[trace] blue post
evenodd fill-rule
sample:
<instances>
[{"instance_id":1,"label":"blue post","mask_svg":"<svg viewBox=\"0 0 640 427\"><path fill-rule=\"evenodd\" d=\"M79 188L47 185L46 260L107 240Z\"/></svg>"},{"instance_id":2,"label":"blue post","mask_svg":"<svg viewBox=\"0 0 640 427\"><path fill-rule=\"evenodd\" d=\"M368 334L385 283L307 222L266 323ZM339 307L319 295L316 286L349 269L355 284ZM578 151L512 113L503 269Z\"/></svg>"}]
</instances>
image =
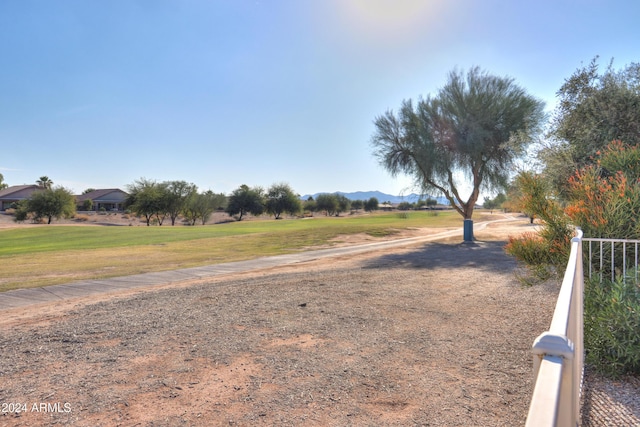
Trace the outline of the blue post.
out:
<instances>
[{"instance_id":1,"label":"blue post","mask_svg":"<svg viewBox=\"0 0 640 427\"><path fill-rule=\"evenodd\" d=\"M473 220L469 219L465 219L464 222L463 234L465 243L466 242L470 242L474 241L473 230Z\"/></svg>"}]
</instances>

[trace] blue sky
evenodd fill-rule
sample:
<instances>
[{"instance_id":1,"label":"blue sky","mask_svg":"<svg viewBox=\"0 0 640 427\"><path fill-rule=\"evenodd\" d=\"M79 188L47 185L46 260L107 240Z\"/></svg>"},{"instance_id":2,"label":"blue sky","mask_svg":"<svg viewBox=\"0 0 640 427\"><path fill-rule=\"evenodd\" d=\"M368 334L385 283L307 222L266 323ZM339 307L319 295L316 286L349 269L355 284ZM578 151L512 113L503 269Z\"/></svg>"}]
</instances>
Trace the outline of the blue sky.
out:
<instances>
[{"instance_id":1,"label":"blue sky","mask_svg":"<svg viewBox=\"0 0 640 427\"><path fill-rule=\"evenodd\" d=\"M228 193L242 184L266 186L287 181L298 194L379 190L391 194L411 193L409 178L392 178L372 157L370 143L374 117L399 106L402 100L437 92L453 68L465 70L476 65L496 75L509 76L552 108L557 90L573 72L599 54L603 68L613 57L615 69L640 59L640 1L599 0L258 0L0 0L0 171L9 185L32 184L42 175L78 193L87 188L123 188L138 178L193 181L202 190Z\"/></svg>"}]
</instances>

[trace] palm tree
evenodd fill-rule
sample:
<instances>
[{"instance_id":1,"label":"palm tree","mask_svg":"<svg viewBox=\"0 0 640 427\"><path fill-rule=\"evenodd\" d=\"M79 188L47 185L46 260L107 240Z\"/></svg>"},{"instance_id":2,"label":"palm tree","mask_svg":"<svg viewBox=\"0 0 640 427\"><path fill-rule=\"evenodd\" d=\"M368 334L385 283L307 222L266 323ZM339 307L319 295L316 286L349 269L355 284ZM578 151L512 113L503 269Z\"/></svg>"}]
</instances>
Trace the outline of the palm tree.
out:
<instances>
[{"instance_id":1,"label":"palm tree","mask_svg":"<svg viewBox=\"0 0 640 427\"><path fill-rule=\"evenodd\" d=\"M44 188L45 189L51 189L53 184L53 182L50 178L46 176L41 176L36 182L39 186Z\"/></svg>"}]
</instances>

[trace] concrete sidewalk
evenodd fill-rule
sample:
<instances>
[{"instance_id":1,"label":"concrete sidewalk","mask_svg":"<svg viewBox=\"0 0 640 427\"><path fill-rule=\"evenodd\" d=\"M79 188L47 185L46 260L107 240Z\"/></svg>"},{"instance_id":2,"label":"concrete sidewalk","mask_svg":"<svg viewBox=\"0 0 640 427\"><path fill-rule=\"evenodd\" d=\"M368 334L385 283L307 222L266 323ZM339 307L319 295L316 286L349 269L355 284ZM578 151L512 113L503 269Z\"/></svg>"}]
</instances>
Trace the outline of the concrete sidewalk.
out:
<instances>
[{"instance_id":1,"label":"concrete sidewalk","mask_svg":"<svg viewBox=\"0 0 640 427\"><path fill-rule=\"evenodd\" d=\"M271 267L282 266L332 257L355 254L396 247L400 247L425 242L435 241L462 234L462 229L454 229L431 235L364 244L353 246L315 250L291 254L266 257L237 262L219 264L169 271L142 274L104 279L79 281L66 284L35 288L11 290L0 294L0 311L8 309L105 293L116 293L123 290L162 285L235 273L254 271ZM478 231L484 228L491 223L513 221L513 219L504 219L475 224L474 229Z\"/></svg>"}]
</instances>

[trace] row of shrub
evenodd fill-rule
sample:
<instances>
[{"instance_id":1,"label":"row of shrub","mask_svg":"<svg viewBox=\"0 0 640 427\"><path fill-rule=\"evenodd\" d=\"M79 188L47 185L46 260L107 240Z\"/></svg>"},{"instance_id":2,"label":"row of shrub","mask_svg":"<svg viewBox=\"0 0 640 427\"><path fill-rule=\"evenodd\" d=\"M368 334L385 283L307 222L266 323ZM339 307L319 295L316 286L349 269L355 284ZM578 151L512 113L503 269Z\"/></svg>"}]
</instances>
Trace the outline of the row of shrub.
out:
<instances>
[{"instance_id":1,"label":"row of shrub","mask_svg":"<svg viewBox=\"0 0 640 427\"><path fill-rule=\"evenodd\" d=\"M575 232L574 226L580 227L586 237L628 239L640 239L640 146L630 146L619 141L613 141L603 150L597 152L593 163L578 170L568 182L568 196L562 204L552 197L539 195L538 180L530 180L521 189L527 202L528 213L542 220L542 230L538 233L528 233L516 238L511 238L505 248L508 253L530 266L533 273L540 279L546 279L550 270L563 271L568 260L570 241ZM614 376L626 374L640 374L640 289L635 277L618 277L614 280L590 280L585 283L585 323L584 336L587 362L603 373ZM614 265L614 270L620 271L619 266Z\"/></svg>"}]
</instances>

